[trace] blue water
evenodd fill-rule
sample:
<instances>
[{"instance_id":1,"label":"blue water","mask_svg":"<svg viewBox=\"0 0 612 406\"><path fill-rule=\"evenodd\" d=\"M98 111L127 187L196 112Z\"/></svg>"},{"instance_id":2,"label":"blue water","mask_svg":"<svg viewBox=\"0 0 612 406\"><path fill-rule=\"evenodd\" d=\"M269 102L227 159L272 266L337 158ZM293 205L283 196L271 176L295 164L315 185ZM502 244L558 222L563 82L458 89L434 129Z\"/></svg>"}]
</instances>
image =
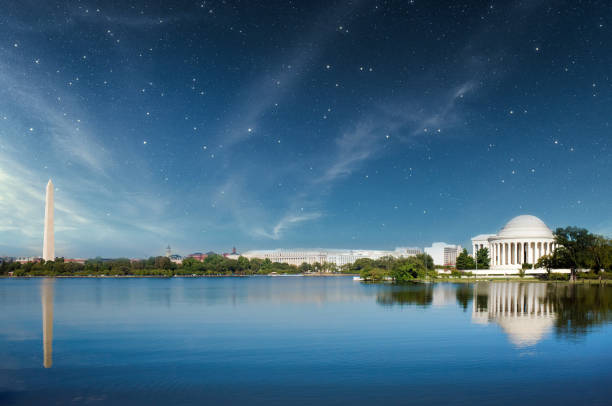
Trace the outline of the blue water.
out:
<instances>
[{"instance_id":1,"label":"blue water","mask_svg":"<svg viewBox=\"0 0 612 406\"><path fill-rule=\"evenodd\" d=\"M198 405L203 404L509 404L612 404L612 328L612 287L570 287L564 285L489 283L396 286L355 282L349 277L254 277L246 278L98 279L0 279L0 404ZM43 341L43 311L47 320L47 358ZM495 307L501 297L502 308Z\"/></svg>"}]
</instances>

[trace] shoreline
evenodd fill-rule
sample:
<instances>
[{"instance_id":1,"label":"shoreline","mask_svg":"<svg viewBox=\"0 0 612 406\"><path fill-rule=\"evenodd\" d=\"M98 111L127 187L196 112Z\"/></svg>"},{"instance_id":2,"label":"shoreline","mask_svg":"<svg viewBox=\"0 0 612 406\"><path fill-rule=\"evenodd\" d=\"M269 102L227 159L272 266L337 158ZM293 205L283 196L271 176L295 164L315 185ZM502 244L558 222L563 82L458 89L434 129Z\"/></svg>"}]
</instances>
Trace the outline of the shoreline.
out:
<instances>
[{"instance_id":1,"label":"shoreline","mask_svg":"<svg viewBox=\"0 0 612 406\"><path fill-rule=\"evenodd\" d=\"M15 276L1 275L0 279L31 279L46 278L69 279L149 279L153 278L158 279L187 278L245 278L254 277L258 278L265 277L276 278L281 277L351 277L360 276L357 274L337 274L313 273L311 274L292 274L260 275L176 275L172 276L152 275L63 275L48 276L40 275ZM459 283L468 284L482 282L511 282L564 284L585 285L609 285L608 279L580 279L574 282L567 280L542 280L535 278L467 278L416 279L403 283L395 284L390 281L375 281L357 280L360 282L371 284L387 284L399 286L413 284Z\"/></svg>"},{"instance_id":2,"label":"shoreline","mask_svg":"<svg viewBox=\"0 0 612 406\"><path fill-rule=\"evenodd\" d=\"M261 277L349 277L360 276L357 274L316 274L313 273L309 274L283 274L269 275L270 274L259 275L179 275L166 276L162 275L32 275L16 276L0 275L0 279L21 279L44 278L59 278L61 279L74 278L109 279L109 278L122 279L147 278L157 278L161 279L182 278L238 278Z\"/></svg>"}]
</instances>

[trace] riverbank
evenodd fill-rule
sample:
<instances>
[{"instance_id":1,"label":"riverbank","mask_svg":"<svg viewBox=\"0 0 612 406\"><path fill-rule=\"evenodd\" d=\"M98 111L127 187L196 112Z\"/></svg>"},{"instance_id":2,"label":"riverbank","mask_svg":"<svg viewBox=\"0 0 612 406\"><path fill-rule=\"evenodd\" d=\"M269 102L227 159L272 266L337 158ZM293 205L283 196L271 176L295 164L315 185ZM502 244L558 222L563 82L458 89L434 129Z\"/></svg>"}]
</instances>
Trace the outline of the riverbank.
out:
<instances>
[{"instance_id":1,"label":"riverbank","mask_svg":"<svg viewBox=\"0 0 612 406\"><path fill-rule=\"evenodd\" d=\"M307 273L305 274L265 274L243 275L199 275L195 274L189 275L21 275L17 276L9 275L0 275L0 279L18 279L41 278L56 278L60 279L77 278L112 278L123 279L146 278L159 278L163 279L174 278L236 278L259 277L350 277L358 276L358 274L341 274L319 273Z\"/></svg>"},{"instance_id":2,"label":"riverbank","mask_svg":"<svg viewBox=\"0 0 612 406\"><path fill-rule=\"evenodd\" d=\"M322 277L326 278L335 277L355 277L360 275L356 274L306 273L308 274L276 274L254 275L173 275L169 276L159 275L26 275L18 276L0 275L0 279L27 279L46 278L69 279L145 279L155 278L159 279L182 278L242 278L255 277L259 278L264 277L276 278L291 277ZM438 283L452 283L469 284L479 282L512 282L535 283L546 283L584 285L606 285L610 284L610 280L606 279L579 279L574 282L567 280L544 280L530 277L522 278L518 277L508 278L493 277L489 278L462 277L460 278L413 279L407 283L425 284ZM393 284L391 280L383 281L369 281L361 279L355 279L356 282L378 283Z\"/></svg>"}]
</instances>

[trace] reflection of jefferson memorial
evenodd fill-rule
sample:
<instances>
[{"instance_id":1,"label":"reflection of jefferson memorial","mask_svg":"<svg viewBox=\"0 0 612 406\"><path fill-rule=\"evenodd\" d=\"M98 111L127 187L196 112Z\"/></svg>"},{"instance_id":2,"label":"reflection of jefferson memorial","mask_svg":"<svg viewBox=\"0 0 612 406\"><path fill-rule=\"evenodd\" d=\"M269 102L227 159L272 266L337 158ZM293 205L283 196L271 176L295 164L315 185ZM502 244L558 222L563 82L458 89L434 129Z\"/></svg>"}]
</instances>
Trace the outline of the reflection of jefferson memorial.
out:
<instances>
[{"instance_id":1,"label":"reflection of jefferson memorial","mask_svg":"<svg viewBox=\"0 0 612 406\"><path fill-rule=\"evenodd\" d=\"M541 256L551 254L555 248L555 243L553 233L544 222L535 216L527 215L520 215L509 221L498 234L483 234L472 238L474 255L478 249L488 248L491 261L490 265L491 269L520 269L523 263L535 264Z\"/></svg>"},{"instance_id":2,"label":"reflection of jefferson memorial","mask_svg":"<svg viewBox=\"0 0 612 406\"><path fill-rule=\"evenodd\" d=\"M534 345L541 340L551 331L556 317L554 305L546 296L546 284L495 283L489 284L475 284L474 291L472 322L479 324L487 324L492 321L500 325L513 344L519 347L530 346Z\"/></svg>"}]
</instances>

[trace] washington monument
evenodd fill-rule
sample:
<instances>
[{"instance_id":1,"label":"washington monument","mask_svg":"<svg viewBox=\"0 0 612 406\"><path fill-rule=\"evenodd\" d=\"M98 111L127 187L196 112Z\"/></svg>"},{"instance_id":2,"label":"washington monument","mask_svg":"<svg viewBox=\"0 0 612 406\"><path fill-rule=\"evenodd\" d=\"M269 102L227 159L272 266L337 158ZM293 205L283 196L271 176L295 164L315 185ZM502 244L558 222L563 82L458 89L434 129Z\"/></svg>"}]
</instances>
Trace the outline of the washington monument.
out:
<instances>
[{"instance_id":1,"label":"washington monument","mask_svg":"<svg viewBox=\"0 0 612 406\"><path fill-rule=\"evenodd\" d=\"M44 231L43 254L42 256L45 261L55 261L54 236L54 186L50 178L46 188L46 197L45 216Z\"/></svg>"}]
</instances>

